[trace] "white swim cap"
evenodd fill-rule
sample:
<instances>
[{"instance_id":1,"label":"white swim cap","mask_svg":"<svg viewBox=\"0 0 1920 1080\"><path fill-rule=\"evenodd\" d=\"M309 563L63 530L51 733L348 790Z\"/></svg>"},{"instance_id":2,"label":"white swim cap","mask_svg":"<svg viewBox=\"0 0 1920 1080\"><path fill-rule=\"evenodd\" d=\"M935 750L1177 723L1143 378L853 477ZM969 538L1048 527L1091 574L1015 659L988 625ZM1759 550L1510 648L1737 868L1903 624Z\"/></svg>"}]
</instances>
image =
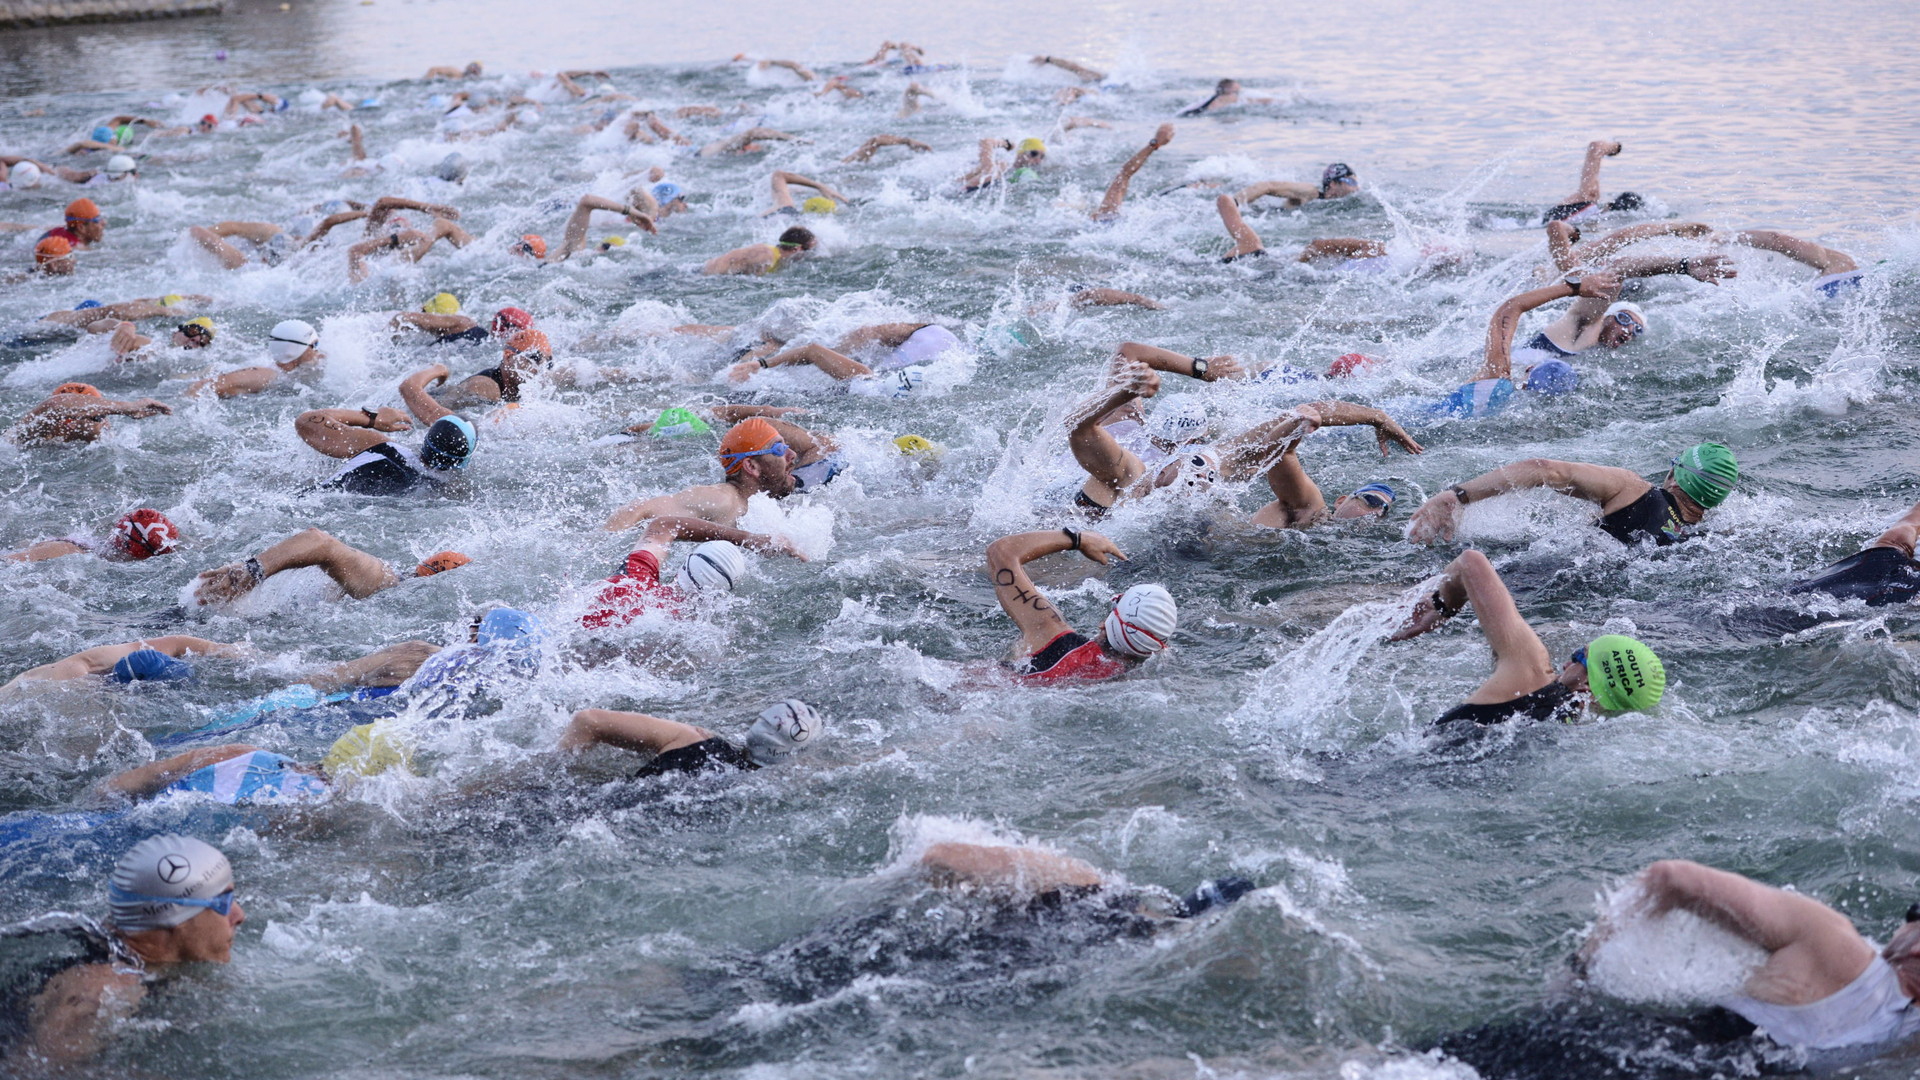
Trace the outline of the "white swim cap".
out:
<instances>
[{"instance_id":1,"label":"white swim cap","mask_svg":"<svg viewBox=\"0 0 1920 1080\"><path fill-rule=\"evenodd\" d=\"M732 591L737 581L746 574L747 562L740 548L730 541L716 540L700 544L690 554L681 572L681 576L698 589L704 591L715 590L725 592Z\"/></svg>"},{"instance_id":2,"label":"white swim cap","mask_svg":"<svg viewBox=\"0 0 1920 1080\"><path fill-rule=\"evenodd\" d=\"M1178 490L1204 491L1212 488L1220 479L1218 455L1207 451L1184 453L1172 462L1177 471L1167 486Z\"/></svg>"},{"instance_id":3,"label":"white swim cap","mask_svg":"<svg viewBox=\"0 0 1920 1080\"><path fill-rule=\"evenodd\" d=\"M131 156L123 154L116 154L111 157L106 165L105 170L109 177L117 177L137 171L137 164Z\"/></svg>"},{"instance_id":4,"label":"white swim cap","mask_svg":"<svg viewBox=\"0 0 1920 1080\"><path fill-rule=\"evenodd\" d=\"M1650 328L1650 324L1643 310L1636 304L1629 302L1618 302L1610 305L1605 314L1611 316L1618 312L1625 311L1638 319L1643 327Z\"/></svg>"},{"instance_id":5,"label":"white swim cap","mask_svg":"<svg viewBox=\"0 0 1920 1080\"><path fill-rule=\"evenodd\" d=\"M1139 584L1131 587L1116 599L1103 627L1107 643L1122 654L1144 659L1165 649L1177 623L1177 607L1169 592L1159 584Z\"/></svg>"},{"instance_id":6,"label":"white swim cap","mask_svg":"<svg viewBox=\"0 0 1920 1080\"><path fill-rule=\"evenodd\" d=\"M902 368L879 377L886 382L889 397L899 399L911 396L923 388L925 381L925 370L920 366Z\"/></svg>"},{"instance_id":7,"label":"white swim cap","mask_svg":"<svg viewBox=\"0 0 1920 1080\"><path fill-rule=\"evenodd\" d=\"M811 744L824 729L824 719L804 702L796 699L786 699L763 710L755 720L747 735L747 749L754 761L762 766L776 764Z\"/></svg>"},{"instance_id":8,"label":"white swim cap","mask_svg":"<svg viewBox=\"0 0 1920 1080\"><path fill-rule=\"evenodd\" d=\"M43 177L42 171L36 164L30 161L23 161L13 166L10 172L10 185L16 189L29 189L38 187Z\"/></svg>"},{"instance_id":9,"label":"white swim cap","mask_svg":"<svg viewBox=\"0 0 1920 1080\"><path fill-rule=\"evenodd\" d=\"M1149 437L1177 444L1185 443L1200 438L1207 424L1207 410L1205 404L1191 397L1182 397L1163 402L1147 417L1145 429Z\"/></svg>"},{"instance_id":10,"label":"white swim cap","mask_svg":"<svg viewBox=\"0 0 1920 1080\"><path fill-rule=\"evenodd\" d=\"M272 359L281 362L290 362L318 343L318 333L309 323L295 318L278 322L271 330L268 347Z\"/></svg>"},{"instance_id":11,"label":"white swim cap","mask_svg":"<svg viewBox=\"0 0 1920 1080\"><path fill-rule=\"evenodd\" d=\"M112 923L123 932L168 928L184 923L207 907L169 902L178 899L211 900L235 886L230 865L223 853L199 839L169 834L150 837L127 852L117 864L110 879L109 896Z\"/></svg>"}]
</instances>

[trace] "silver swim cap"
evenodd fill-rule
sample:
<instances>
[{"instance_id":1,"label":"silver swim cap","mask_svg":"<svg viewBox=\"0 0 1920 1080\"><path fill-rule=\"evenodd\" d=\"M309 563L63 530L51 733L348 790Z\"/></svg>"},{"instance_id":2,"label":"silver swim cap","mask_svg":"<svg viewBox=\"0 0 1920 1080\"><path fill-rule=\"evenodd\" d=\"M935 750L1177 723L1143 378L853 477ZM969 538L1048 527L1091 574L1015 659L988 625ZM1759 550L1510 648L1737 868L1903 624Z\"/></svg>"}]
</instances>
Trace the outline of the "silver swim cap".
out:
<instances>
[{"instance_id":1,"label":"silver swim cap","mask_svg":"<svg viewBox=\"0 0 1920 1080\"><path fill-rule=\"evenodd\" d=\"M178 926L208 908L201 905L174 903L179 899L209 901L235 887L229 860L211 845L191 837L163 833L139 843L118 861L110 880L109 899L112 923L120 930L129 932Z\"/></svg>"},{"instance_id":2,"label":"silver swim cap","mask_svg":"<svg viewBox=\"0 0 1920 1080\"><path fill-rule=\"evenodd\" d=\"M754 761L763 766L781 762L794 753L809 746L824 730L824 719L803 701L788 699L768 707L759 714L747 734L747 749Z\"/></svg>"}]
</instances>

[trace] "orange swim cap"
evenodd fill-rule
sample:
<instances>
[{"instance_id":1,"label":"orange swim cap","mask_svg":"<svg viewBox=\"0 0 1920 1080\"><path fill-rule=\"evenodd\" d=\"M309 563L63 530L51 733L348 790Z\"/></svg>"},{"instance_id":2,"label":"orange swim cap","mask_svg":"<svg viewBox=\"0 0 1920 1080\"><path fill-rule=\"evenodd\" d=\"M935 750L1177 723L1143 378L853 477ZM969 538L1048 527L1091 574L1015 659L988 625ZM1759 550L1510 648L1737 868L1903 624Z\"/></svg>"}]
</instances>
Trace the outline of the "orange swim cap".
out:
<instances>
[{"instance_id":1,"label":"orange swim cap","mask_svg":"<svg viewBox=\"0 0 1920 1080\"><path fill-rule=\"evenodd\" d=\"M471 558L460 553L452 551L442 551L431 556L419 563L414 576L419 577L432 576L471 563Z\"/></svg>"},{"instance_id":2,"label":"orange swim cap","mask_svg":"<svg viewBox=\"0 0 1920 1080\"><path fill-rule=\"evenodd\" d=\"M538 329L530 328L518 331L510 338L503 348L502 360L504 362L524 353L538 354L545 359L551 359L552 353L550 342L544 332Z\"/></svg>"},{"instance_id":3,"label":"orange swim cap","mask_svg":"<svg viewBox=\"0 0 1920 1080\"><path fill-rule=\"evenodd\" d=\"M35 265L42 265L72 254L72 246L66 239L59 237L45 237L39 241L35 248Z\"/></svg>"},{"instance_id":4,"label":"orange swim cap","mask_svg":"<svg viewBox=\"0 0 1920 1080\"><path fill-rule=\"evenodd\" d=\"M92 385L78 382L70 382L59 385L51 393L55 395L66 394L81 394L96 397L103 397L102 393Z\"/></svg>"},{"instance_id":5,"label":"orange swim cap","mask_svg":"<svg viewBox=\"0 0 1920 1080\"><path fill-rule=\"evenodd\" d=\"M723 437L718 450L718 455L727 475L738 472L747 458L763 454L776 444L782 443L782 437L776 427L765 418L753 417L737 423Z\"/></svg>"},{"instance_id":6,"label":"orange swim cap","mask_svg":"<svg viewBox=\"0 0 1920 1080\"><path fill-rule=\"evenodd\" d=\"M66 207L65 217L68 222L90 222L99 220L102 216L99 208L93 200L83 197L72 202Z\"/></svg>"},{"instance_id":7,"label":"orange swim cap","mask_svg":"<svg viewBox=\"0 0 1920 1080\"><path fill-rule=\"evenodd\" d=\"M547 244L543 237L536 234L526 234L521 238L519 249L536 258L545 258L547 251Z\"/></svg>"}]
</instances>

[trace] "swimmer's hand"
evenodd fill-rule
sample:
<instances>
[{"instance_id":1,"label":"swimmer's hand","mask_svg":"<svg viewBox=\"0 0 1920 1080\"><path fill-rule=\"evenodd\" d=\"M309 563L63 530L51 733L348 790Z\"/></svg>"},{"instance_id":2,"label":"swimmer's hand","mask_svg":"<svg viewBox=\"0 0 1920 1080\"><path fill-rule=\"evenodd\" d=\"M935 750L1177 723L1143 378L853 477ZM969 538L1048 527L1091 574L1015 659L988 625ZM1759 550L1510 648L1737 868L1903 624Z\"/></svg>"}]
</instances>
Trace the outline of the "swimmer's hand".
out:
<instances>
[{"instance_id":1,"label":"swimmer's hand","mask_svg":"<svg viewBox=\"0 0 1920 1080\"><path fill-rule=\"evenodd\" d=\"M1156 149L1170 144L1173 140L1175 128L1172 123L1164 123L1157 128L1155 134L1148 144L1149 148Z\"/></svg>"},{"instance_id":2,"label":"swimmer's hand","mask_svg":"<svg viewBox=\"0 0 1920 1080\"><path fill-rule=\"evenodd\" d=\"M651 234L658 235L659 231L652 218L640 209L631 207L625 212L628 218L634 225Z\"/></svg>"},{"instance_id":3,"label":"swimmer's hand","mask_svg":"<svg viewBox=\"0 0 1920 1080\"><path fill-rule=\"evenodd\" d=\"M1436 602L1437 592L1421 599L1416 605L1407 623L1391 635L1387 640L1394 642L1407 640L1430 631L1451 617L1451 613L1440 608Z\"/></svg>"},{"instance_id":4,"label":"swimmer's hand","mask_svg":"<svg viewBox=\"0 0 1920 1080\"><path fill-rule=\"evenodd\" d=\"M171 415L173 410L170 406L155 399L147 398L132 403L132 408L123 415L133 418L145 418L157 415Z\"/></svg>"},{"instance_id":5,"label":"swimmer's hand","mask_svg":"<svg viewBox=\"0 0 1920 1080\"><path fill-rule=\"evenodd\" d=\"M1396 443L1411 454L1418 455L1424 453L1424 448L1419 444L1396 422L1389 418L1384 418L1376 427L1376 435L1383 458L1390 458L1390 443Z\"/></svg>"},{"instance_id":6,"label":"swimmer's hand","mask_svg":"<svg viewBox=\"0 0 1920 1080\"><path fill-rule=\"evenodd\" d=\"M249 593L257 583L251 572L243 564L231 564L200 573L197 577L193 595L197 604L201 606L230 603Z\"/></svg>"},{"instance_id":7,"label":"swimmer's hand","mask_svg":"<svg viewBox=\"0 0 1920 1080\"><path fill-rule=\"evenodd\" d=\"M1206 357L1207 373L1201 380L1205 382L1213 382L1225 379L1245 378L1248 373L1245 367L1231 355Z\"/></svg>"},{"instance_id":8,"label":"swimmer's hand","mask_svg":"<svg viewBox=\"0 0 1920 1080\"><path fill-rule=\"evenodd\" d=\"M1143 362L1116 358L1110 370L1109 377L1110 385L1136 398L1148 398L1156 395L1161 386L1159 374Z\"/></svg>"},{"instance_id":9,"label":"swimmer's hand","mask_svg":"<svg viewBox=\"0 0 1920 1080\"><path fill-rule=\"evenodd\" d=\"M1080 535L1079 551L1090 560L1102 566L1111 566L1128 560L1126 556L1120 551L1114 543L1102 534L1094 531L1082 531Z\"/></svg>"},{"instance_id":10,"label":"swimmer's hand","mask_svg":"<svg viewBox=\"0 0 1920 1080\"><path fill-rule=\"evenodd\" d=\"M1413 514L1407 538L1416 543L1432 543L1437 541L1453 539L1462 508L1452 491L1443 491L1425 501Z\"/></svg>"},{"instance_id":11,"label":"swimmer's hand","mask_svg":"<svg viewBox=\"0 0 1920 1080\"><path fill-rule=\"evenodd\" d=\"M742 541L740 546L760 554L779 554L794 558L802 562L809 561L807 556L787 538L782 536L759 534L748 534Z\"/></svg>"},{"instance_id":12,"label":"swimmer's hand","mask_svg":"<svg viewBox=\"0 0 1920 1080\"><path fill-rule=\"evenodd\" d=\"M1589 150L1599 150L1606 156L1616 156L1622 152L1623 146L1620 142L1608 140L1595 140L1589 144Z\"/></svg>"},{"instance_id":13,"label":"swimmer's hand","mask_svg":"<svg viewBox=\"0 0 1920 1080\"><path fill-rule=\"evenodd\" d=\"M1688 258L1686 274L1695 280L1716 285L1722 280L1737 277L1737 270L1732 262L1727 256L1718 253Z\"/></svg>"},{"instance_id":14,"label":"swimmer's hand","mask_svg":"<svg viewBox=\"0 0 1920 1080\"><path fill-rule=\"evenodd\" d=\"M1601 299L1611 302L1618 297L1622 284L1622 279L1618 273L1613 271L1598 271L1587 275L1581 279L1578 295L1582 297Z\"/></svg>"},{"instance_id":15,"label":"swimmer's hand","mask_svg":"<svg viewBox=\"0 0 1920 1080\"><path fill-rule=\"evenodd\" d=\"M443 364L436 363L413 373L407 378L409 382L419 380L430 386L442 384L450 377L450 370Z\"/></svg>"},{"instance_id":16,"label":"swimmer's hand","mask_svg":"<svg viewBox=\"0 0 1920 1080\"><path fill-rule=\"evenodd\" d=\"M757 360L747 360L730 366L727 370L727 380L734 383L744 383L754 375L766 367Z\"/></svg>"},{"instance_id":17,"label":"swimmer's hand","mask_svg":"<svg viewBox=\"0 0 1920 1080\"><path fill-rule=\"evenodd\" d=\"M369 426L375 430L383 432L395 432L411 430L412 424L407 414L398 408L383 407L377 410Z\"/></svg>"}]
</instances>

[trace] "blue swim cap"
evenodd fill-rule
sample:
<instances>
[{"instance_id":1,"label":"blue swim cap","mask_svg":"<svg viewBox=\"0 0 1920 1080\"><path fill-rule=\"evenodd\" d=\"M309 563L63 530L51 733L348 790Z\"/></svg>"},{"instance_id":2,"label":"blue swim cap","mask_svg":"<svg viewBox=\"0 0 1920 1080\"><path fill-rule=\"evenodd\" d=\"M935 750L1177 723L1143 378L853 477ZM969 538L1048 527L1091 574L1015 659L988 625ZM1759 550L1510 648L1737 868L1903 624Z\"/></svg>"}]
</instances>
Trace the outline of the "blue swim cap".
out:
<instances>
[{"instance_id":1,"label":"blue swim cap","mask_svg":"<svg viewBox=\"0 0 1920 1080\"><path fill-rule=\"evenodd\" d=\"M1513 396L1515 389L1511 379L1485 379L1464 385L1428 410L1433 413L1469 417L1479 417L1489 415L1505 406Z\"/></svg>"},{"instance_id":2,"label":"blue swim cap","mask_svg":"<svg viewBox=\"0 0 1920 1080\"><path fill-rule=\"evenodd\" d=\"M153 649L143 648L128 654L113 666L109 677L119 683L130 683L134 681L172 681L190 678L194 673L190 664Z\"/></svg>"},{"instance_id":3,"label":"blue swim cap","mask_svg":"<svg viewBox=\"0 0 1920 1080\"><path fill-rule=\"evenodd\" d=\"M1544 394L1557 395L1572 392L1578 387L1579 377L1576 371L1564 361L1555 359L1542 362L1531 369L1525 385L1527 389Z\"/></svg>"},{"instance_id":4,"label":"blue swim cap","mask_svg":"<svg viewBox=\"0 0 1920 1080\"><path fill-rule=\"evenodd\" d=\"M535 644L544 636L541 621L535 616L522 610L502 607L491 610L482 619L478 630L477 644L516 641L526 638L527 644Z\"/></svg>"},{"instance_id":5,"label":"blue swim cap","mask_svg":"<svg viewBox=\"0 0 1920 1080\"><path fill-rule=\"evenodd\" d=\"M651 189L652 196L660 203L664 205L672 202L682 194L682 189L671 181L662 181L655 184Z\"/></svg>"},{"instance_id":6,"label":"blue swim cap","mask_svg":"<svg viewBox=\"0 0 1920 1080\"><path fill-rule=\"evenodd\" d=\"M378 108L381 104L380 98L375 97L367 97L358 102L356 107L363 108Z\"/></svg>"},{"instance_id":7,"label":"blue swim cap","mask_svg":"<svg viewBox=\"0 0 1920 1080\"><path fill-rule=\"evenodd\" d=\"M92 130L91 137L92 141L104 143L114 142L115 137L112 129L104 124L96 127Z\"/></svg>"},{"instance_id":8,"label":"blue swim cap","mask_svg":"<svg viewBox=\"0 0 1920 1080\"><path fill-rule=\"evenodd\" d=\"M77 304L73 310L79 311L102 307L103 303L95 299L88 299Z\"/></svg>"},{"instance_id":9,"label":"blue swim cap","mask_svg":"<svg viewBox=\"0 0 1920 1080\"><path fill-rule=\"evenodd\" d=\"M428 429L421 451L421 462L429 468L437 470L460 470L466 467L477 444L477 431L469 421L457 416L448 416L435 421Z\"/></svg>"},{"instance_id":10,"label":"blue swim cap","mask_svg":"<svg viewBox=\"0 0 1920 1080\"><path fill-rule=\"evenodd\" d=\"M1383 509L1390 508L1396 498L1394 490L1387 484L1380 482L1374 482L1363 486L1352 492L1353 496L1361 499L1377 509ZM1368 494L1384 500L1384 504L1377 504L1374 499L1367 498Z\"/></svg>"}]
</instances>

